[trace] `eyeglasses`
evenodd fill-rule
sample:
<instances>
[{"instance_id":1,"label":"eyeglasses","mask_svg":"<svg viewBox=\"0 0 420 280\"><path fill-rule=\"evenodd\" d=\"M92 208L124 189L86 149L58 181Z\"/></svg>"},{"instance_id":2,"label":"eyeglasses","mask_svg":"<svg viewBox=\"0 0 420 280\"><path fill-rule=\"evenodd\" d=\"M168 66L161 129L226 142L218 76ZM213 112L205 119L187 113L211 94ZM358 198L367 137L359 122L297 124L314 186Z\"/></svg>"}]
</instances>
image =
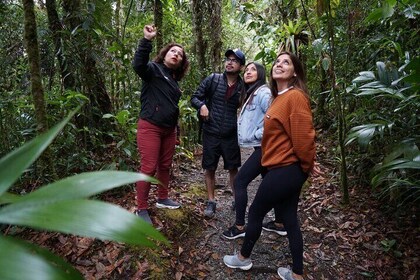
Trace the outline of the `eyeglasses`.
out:
<instances>
[{"instance_id":1,"label":"eyeglasses","mask_svg":"<svg viewBox=\"0 0 420 280\"><path fill-rule=\"evenodd\" d=\"M224 61L226 63L230 63L228 62L235 63L239 63L239 61L237 59L233 58L225 58Z\"/></svg>"}]
</instances>

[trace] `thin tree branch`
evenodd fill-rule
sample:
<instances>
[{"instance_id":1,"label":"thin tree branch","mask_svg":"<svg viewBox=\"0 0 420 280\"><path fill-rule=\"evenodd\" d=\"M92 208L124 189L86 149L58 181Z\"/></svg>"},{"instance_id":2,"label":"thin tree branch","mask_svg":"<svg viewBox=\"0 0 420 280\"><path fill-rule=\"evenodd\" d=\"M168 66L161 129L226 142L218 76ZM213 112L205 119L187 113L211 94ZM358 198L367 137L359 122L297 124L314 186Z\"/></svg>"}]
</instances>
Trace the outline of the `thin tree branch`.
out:
<instances>
[{"instance_id":1,"label":"thin tree branch","mask_svg":"<svg viewBox=\"0 0 420 280\"><path fill-rule=\"evenodd\" d=\"M131 0L130 3L126 18L124 23L121 40L124 41L125 36L125 32L128 21L132 7L134 0Z\"/></svg>"},{"instance_id":2,"label":"thin tree branch","mask_svg":"<svg viewBox=\"0 0 420 280\"><path fill-rule=\"evenodd\" d=\"M314 31L311 25L308 17L307 12L305 8L305 6L303 0L301 0L301 3L304 14L309 28L314 39L315 38L316 38L315 32Z\"/></svg>"}]
</instances>

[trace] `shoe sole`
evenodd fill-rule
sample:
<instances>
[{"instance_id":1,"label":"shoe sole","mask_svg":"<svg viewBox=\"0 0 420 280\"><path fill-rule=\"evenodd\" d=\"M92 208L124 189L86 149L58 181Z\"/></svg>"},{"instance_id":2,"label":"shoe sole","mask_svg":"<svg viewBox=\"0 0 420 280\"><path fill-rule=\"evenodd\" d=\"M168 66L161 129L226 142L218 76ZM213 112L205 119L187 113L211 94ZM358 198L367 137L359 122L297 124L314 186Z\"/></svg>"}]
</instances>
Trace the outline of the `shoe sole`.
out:
<instances>
[{"instance_id":1,"label":"shoe sole","mask_svg":"<svg viewBox=\"0 0 420 280\"><path fill-rule=\"evenodd\" d=\"M214 218L215 214L216 213L210 214L208 214L204 213L205 218L212 219L210 218Z\"/></svg>"},{"instance_id":2,"label":"shoe sole","mask_svg":"<svg viewBox=\"0 0 420 280\"><path fill-rule=\"evenodd\" d=\"M242 238L245 237L245 233L241 233L241 234L234 236L230 237L232 236L227 236L223 234L222 235L223 237L229 240L233 240L238 238Z\"/></svg>"},{"instance_id":3,"label":"shoe sole","mask_svg":"<svg viewBox=\"0 0 420 280\"><path fill-rule=\"evenodd\" d=\"M181 207L179 206L171 206L163 204L157 203L156 202L156 207L162 209L177 209Z\"/></svg>"},{"instance_id":4,"label":"shoe sole","mask_svg":"<svg viewBox=\"0 0 420 280\"><path fill-rule=\"evenodd\" d=\"M245 266L233 266L225 263L226 266L230 268L236 269L238 268L242 270L247 270L251 269L253 264L251 262L249 265Z\"/></svg>"},{"instance_id":5,"label":"shoe sole","mask_svg":"<svg viewBox=\"0 0 420 280\"><path fill-rule=\"evenodd\" d=\"M273 232L281 236L286 236L287 234L287 232L285 231L279 231L263 227L263 230L270 232Z\"/></svg>"}]
</instances>

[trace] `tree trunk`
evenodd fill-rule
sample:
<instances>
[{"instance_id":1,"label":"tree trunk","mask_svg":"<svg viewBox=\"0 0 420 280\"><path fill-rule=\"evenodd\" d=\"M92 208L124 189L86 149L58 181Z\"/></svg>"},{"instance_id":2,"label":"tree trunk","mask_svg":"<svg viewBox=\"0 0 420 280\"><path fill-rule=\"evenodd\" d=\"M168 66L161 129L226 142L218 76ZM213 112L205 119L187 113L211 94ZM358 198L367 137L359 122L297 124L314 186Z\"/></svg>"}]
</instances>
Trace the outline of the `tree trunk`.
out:
<instances>
[{"instance_id":1,"label":"tree trunk","mask_svg":"<svg viewBox=\"0 0 420 280\"><path fill-rule=\"evenodd\" d=\"M120 100L120 85L119 78L120 68L118 64L114 64L115 66L115 72L111 74L110 84L111 88L111 94L110 92L113 102L113 106L114 110L118 111L120 107L118 100ZM115 43L117 44L122 41L121 40L121 19L120 15L121 11L121 0L116 0L115 16L115 20L116 38ZM116 57L120 57L120 51L116 51Z\"/></svg>"},{"instance_id":2,"label":"tree trunk","mask_svg":"<svg viewBox=\"0 0 420 280\"><path fill-rule=\"evenodd\" d=\"M42 133L48 130L48 127L46 111L46 104L44 96L40 66L40 60L39 47L37 35L37 27L34 10L34 4L33 0L23 0L24 16L24 39L28 56L29 65L30 71L31 91L33 98L35 113L37 124L37 130L38 134ZM47 149L41 157L41 171L43 174L44 178L48 175L55 179L57 177L54 166L54 161L50 149ZM44 174L43 169L47 170Z\"/></svg>"},{"instance_id":3,"label":"tree trunk","mask_svg":"<svg viewBox=\"0 0 420 280\"><path fill-rule=\"evenodd\" d=\"M96 61L93 54L93 49L91 43L91 38L88 31L81 29L82 21L82 12L80 4L80 0L63 0L63 9L66 16L65 16L63 20L69 32L73 34L72 42L75 47L76 51L75 51L81 63L80 78L84 93L88 96L91 103L84 107L85 117L78 119L77 124L79 128L88 127L90 131L93 128L99 131L108 131L112 129L107 122L103 122L102 117L104 114L111 113L112 109L111 99L106 90L104 75L98 70ZM107 141L111 140L103 133L103 140ZM85 139L89 145L91 139ZM93 130L91 135L95 135ZM78 32L73 32L78 29Z\"/></svg>"},{"instance_id":4,"label":"tree trunk","mask_svg":"<svg viewBox=\"0 0 420 280\"><path fill-rule=\"evenodd\" d=\"M55 0L46 0L46 4L49 26L53 39L55 47L56 55L59 64L61 76L62 81L64 89L75 90L75 78L72 70L73 66L69 64L63 51L62 36L63 27L60 21L56 7L56 3Z\"/></svg>"},{"instance_id":5,"label":"tree trunk","mask_svg":"<svg viewBox=\"0 0 420 280\"><path fill-rule=\"evenodd\" d=\"M202 0L191 0L193 31L195 39L195 49L194 51L200 62L199 65L199 71L202 79L208 75L208 66L211 66L211 70L214 72L219 72L223 70L220 69L222 38L221 40L222 30L222 22L221 18L222 10L221 11L222 4L221 0L208 1Z\"/></svg>"},{"instance_id":6,"label":"tree trunk","mask_svg":"<svg viewBox=\"0 0 420 280\"><path fill-rule=\"evenodd\" d=\"M222 0L215 0L207 4L208 8L207 13L211 16L209 28L210 32L210 39L212 43L211 50L211 59L212 67L213 71L221 71L220 67L222 39L221 40L222 28L222 21L221 17L222 13L221 6L222 8Z\"/></svg>"},{"instance_id":7,"label":"tree trunk","mask_svg":"<svg viewBox=\"0 0 420 280\"><path fill-rule=\"evenodd\" d=\"M35 109L35 113L37 122L37 132L44 132L48 129L46 113L46 107L42 82L40 67L40 61L39 48L37 34L37 27L35 17L34 8L34 4L33 0L23 0L24 12L24 17L25 21L24 24L25 36L24 36L29 63L30 69L31 90Z\"/></svg>"},{"instance_id":8,"label":"tree trunk","mask_svg":"<svg viewBox=\"0 0 420 280\"><path fill-rule=\"evenodd\" d=\"M162 2L159 0L155 0L154 3L154 23L157 28L157 34L155 39L157 51L159 51L163 46L163 11Z\"/></svg>"},{"instance_id":9,"label":"tree trunk","mask_svg":"<svg viewBox=\"0 0 420 280\"><path fill-rule=\"evenodd\" d=\"M344 109L344 105L340 94L336 85L334 62L336 57L335 53L334 30L332 21L331 8L329 1L328 4L328 10L327 14L328 18L328 33L330 45L331 55L331 63L330 67L331 79L331 93L334 98L337 115L338 125L338 136L340 151L340 182L343 194L343 203L348 205L349 201L348 178L347 174L346 155L346 148L344 143L345 139L345 135L346 131L343 129L346 127L345 122Z\"/></svg>"},{"instance_id":10,"label":"tree trunk","mask_svg":"<svg viewBox=\"0 0 420 280\"><path fill-rule=\"evenodd\" d=\"M195 41L195 47L194 51L195 55L199 58L200 63L198 63L200 78L203 79L207 76L206 69L207 69L206 56L206 46L204 38L204 30L203 23L205 11L202 10L205 8L205 4L202 3L202 0L192 0L192 13L193 29Z\"/></svg>"}]
</instances>

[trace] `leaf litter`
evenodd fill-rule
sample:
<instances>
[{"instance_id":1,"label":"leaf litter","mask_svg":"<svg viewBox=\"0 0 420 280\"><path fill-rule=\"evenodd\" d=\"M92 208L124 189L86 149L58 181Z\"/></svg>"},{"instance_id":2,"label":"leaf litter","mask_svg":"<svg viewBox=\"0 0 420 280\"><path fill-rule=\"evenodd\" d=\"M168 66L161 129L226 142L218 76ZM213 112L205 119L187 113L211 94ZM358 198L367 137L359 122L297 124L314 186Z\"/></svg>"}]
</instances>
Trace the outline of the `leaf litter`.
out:
<instances>
[{"instance_id":1,"label":"leaf litter","mask_svg":"<svg viewBox=\"0 0 420 280\"><path fill-rule=\"evenodd\" d=\"M231 209L232 195L227 188L227 173L219 166L216 179L218 185L216 189L217 209L215 219L205 220L202 215L206 199L203 173L200 162L201 153L197 153L196 160L178 159L172 172L171 194L182 203L181 219L175 219L165 213L169 210L151 209L152 218L171 242L171 247L156 249L134 248L123 244L51 232L41 232L28 229L6 229L6 233L14 232L20 237L47 248L64 258L81 272L86 279L254 279L279 279L276 272L277 267L291 265L291 258L287 238L264 232L257 243L251 256L254 266L250 271L235 271L224 266L222 259L224 255L239 251L242 243L241 239L229 241L222 238L220 233L234 223L234 213ZM417 208L397 217L385 211L383 206L373 195L368 186L354 186L351 192L349 205L342 205L337 173L333 162L329 162L326 147L319 147L318 159L324 172L323 176L311 180L304 187L299 205L299 215L304 241L304 257L305 279L418 279L420 268L419 263L420 239ZM135 209L135 199L134 185L117 192L103 193L102 199L124 207L131 212ZM248 187L250 204L260 181L259 177ZM250 150L243 150L243 161L250 154ZM274 215L271 211L266 217L266 221L273 219ZM152 188L151 199L156 196Z\"/></svg>"}]
</instances>

